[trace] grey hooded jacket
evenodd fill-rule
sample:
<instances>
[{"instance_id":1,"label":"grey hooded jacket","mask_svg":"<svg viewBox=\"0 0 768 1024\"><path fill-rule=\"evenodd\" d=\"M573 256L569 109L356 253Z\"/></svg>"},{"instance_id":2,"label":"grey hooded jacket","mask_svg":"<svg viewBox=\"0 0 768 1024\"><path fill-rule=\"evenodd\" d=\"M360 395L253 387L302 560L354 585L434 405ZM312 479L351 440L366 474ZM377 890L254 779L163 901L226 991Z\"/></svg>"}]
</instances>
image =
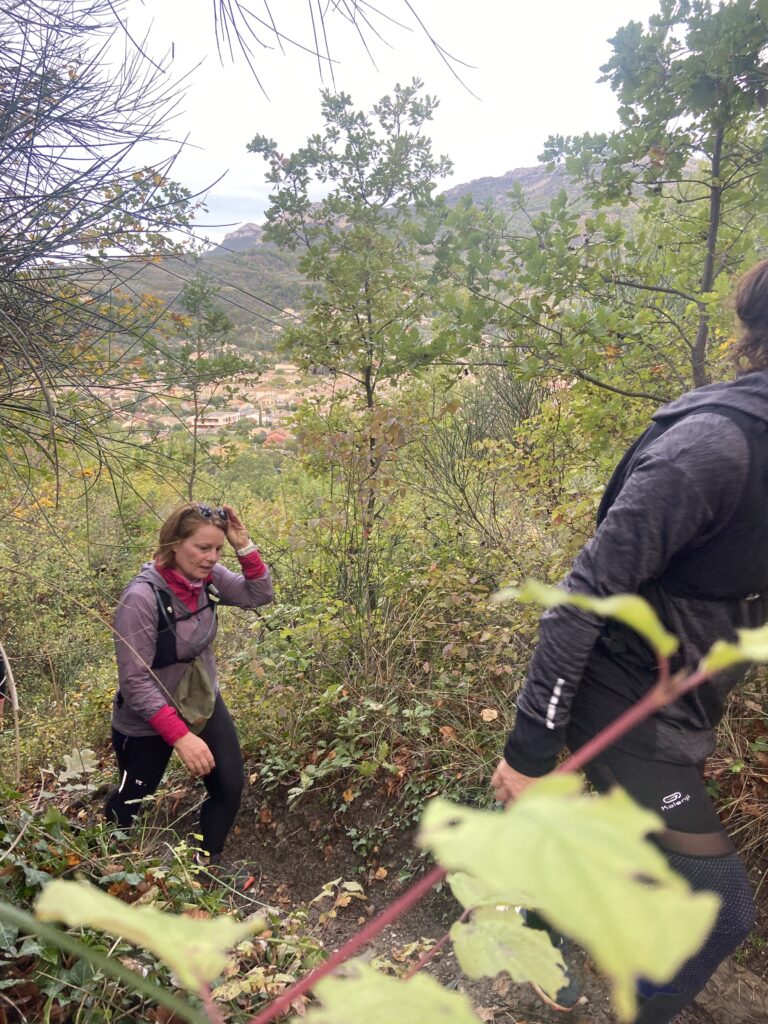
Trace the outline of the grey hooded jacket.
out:
<instances>
[{"instance_id":1,"label":"grey hooded jacket","mask_svg":"<svg viewBox=\"0 0 768 1024\"><path fill-rule=\"evenodd\" d=\"M168 592L170 588L151 562L147 563L122 593L114 618L113 630L115 639L119 687L113 705L112 723L115 729L128 736L158 735L147 722L165 705L174 706L174 692L189 663L179 662L163 668L151 669L157 642L158 612L155 594L150 583ZM215 659L212 646L217 631L213 608L207 608L198 615L184 619L189 610L175 595L171 595L175 613L182 618L176 624L177 657L190 659L199 655L210 677L218 688ZM270 572L257 579L247 579L218 564L212 569L213 583L220 597L219 604L253 609L274 599ZM202 609L207 603L206 592L202 589L197 606Z\"/></svg>"},{"instance_id":2,"label":"grey hooded jacket","mask_svg":"<svg viewBox=\"0 0 768 1024\"><path fill-rule=\"evenodd\" d=\"M750 468L749 445L742 431L732 420L702 406L729 405L768 423L768 371L757 371L725 384L717 383L688 393L656 412L656 421L687 414L639 452L621 491L591 540L583 547L563 585L568 590L600 596L637 592L651 602L667 628L681 640L679 663L692 669L716 639L735 640L735 628L762 626L768 619L768 593L751 594L740 600L704 600L671 595L658 580L673 555L729 518L737 506ZM526 775L539 776L551 770L563 745L578 746L641 697L656 680L656 667L620 641L614 643L603 621L571 606L560 606L543 613L539 641L517 702L517 719L504 751L506 762ZM714 727L722 715L725 698L743 675L743 669L725 671L661 711L616 744L628 752L672 763L699 764L714 750Z\"/></svg>"}]
</instances>

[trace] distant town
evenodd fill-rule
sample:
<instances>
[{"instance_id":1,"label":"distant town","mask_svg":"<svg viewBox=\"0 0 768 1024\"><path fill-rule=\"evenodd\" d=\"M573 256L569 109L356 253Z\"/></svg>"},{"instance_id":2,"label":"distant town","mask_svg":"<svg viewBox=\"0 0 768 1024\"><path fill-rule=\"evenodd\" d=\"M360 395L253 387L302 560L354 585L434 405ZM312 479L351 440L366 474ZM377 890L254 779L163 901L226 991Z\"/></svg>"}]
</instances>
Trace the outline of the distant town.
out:
<instances>
[{"instance_id":1,"label":"distant town","mask_svg":"<svg viewBox=\"0 0 768 1024\"><path fill-rule=\"evenodd\" d=\"M186 389L160 380L154 381L138 378L127 387L106 389L101 397L110 406L113 423L122 429L130 431L140 442L146 443L180 429L193 433L197 419L197 434L220 435L246 423L250 426L249 435L256 443L278 447L290 442L294 436L291 419L301 404L313 398L322 403L330 399L334 388L334 381L327 375L306 373L292 362L279 362L249 379L246 375L234 381L235 397L232 396L232 381L228 382L227 395L213 387L200 393L197 398L199 413L195 417L195 403Z\"/></svg>"}]
</instances>

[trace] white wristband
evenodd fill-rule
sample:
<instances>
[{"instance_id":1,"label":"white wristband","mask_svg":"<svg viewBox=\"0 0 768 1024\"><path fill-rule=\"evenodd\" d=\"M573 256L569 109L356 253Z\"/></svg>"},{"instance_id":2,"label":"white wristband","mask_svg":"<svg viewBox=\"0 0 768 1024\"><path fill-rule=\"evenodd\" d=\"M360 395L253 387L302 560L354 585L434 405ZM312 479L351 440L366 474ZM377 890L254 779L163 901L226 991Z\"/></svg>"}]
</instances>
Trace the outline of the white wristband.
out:
<instances>
[{"instance_id":1,"label":"white wristband","mask_svg":"<svg viewBox=\"0 0 768 1024\"><path fill-rule=\"evenodd\" d=\"M244 557L258 550L258 546L253 542L249 539L247 545L239 549L236 549L236 555L240 558Z\"/></svg>"}]
</instances>

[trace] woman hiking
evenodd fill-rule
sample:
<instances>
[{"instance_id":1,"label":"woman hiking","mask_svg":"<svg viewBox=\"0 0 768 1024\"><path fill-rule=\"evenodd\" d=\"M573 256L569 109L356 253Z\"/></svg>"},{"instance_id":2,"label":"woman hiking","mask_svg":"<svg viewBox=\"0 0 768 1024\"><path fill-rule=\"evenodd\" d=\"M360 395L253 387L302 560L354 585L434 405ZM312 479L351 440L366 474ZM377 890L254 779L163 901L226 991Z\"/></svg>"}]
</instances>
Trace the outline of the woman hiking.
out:
<instances>
[{"instance_id":1,"label":"woman hiking","mask_svg":"<svg viewBox=\"0 0 768 1024\"><path fill-rule=\"evenodd\" d=\"M253 609L274 599L270 573L237 513L229 504L218 508L191 502L178 507L162 524L153 563L147 563L123 591L113 620L119 685L113 704L112 741L121 780L106 802L106 816L124 828L131 824L143 799L156 792L174 749L192 776L202 778L208 794L199 814L202 848L197 860L204 865L219 865L224 843L238 811L244 779L243 760L237 734L218 687L213 644L217 630L217 609L220 604ZM236 551L242 574L236 574L218 563L226 540Z\"/></svg>"},{"instance_id":2,"label":"woman hiking","mask_svg":"<svg viewBox=\"0 0 768 1024\"><path fill-rule=\"evenodd\" d=\"M597 531L582 549L562 585L566 590L603 597L622 593L639 594L651 604L668 630L682 641L671 670L694 668L716 639L735 640L737 628L758 627L768 622L768 259L751 269L738 284L735 304L742 331L735 353L739 372L735 380L695 389L657 411L651 427L625 455L610 481L599 510ZM640 982L638 1024L669 1024L705 985L720 963L745 940L754 923L754 904L746 870L719 820L703 779L704 763L715 747L714 731L729 693L743 676L744 669L726 670L658 712L619 741L584 770L598 791L618 783L641 805L657 812L666 826L654 838L670 863L695 889L715 892L723 902L716 924L704 945L665 987ZM646 693L656 683L657 666L650 648L627 627L603 621L568 604L544 612L538 643L517 701L516 721L491 782L498 800L506 803L516 798L537 778L551 771L563 746L575 751Z\"/></svg>"}]
</instances>

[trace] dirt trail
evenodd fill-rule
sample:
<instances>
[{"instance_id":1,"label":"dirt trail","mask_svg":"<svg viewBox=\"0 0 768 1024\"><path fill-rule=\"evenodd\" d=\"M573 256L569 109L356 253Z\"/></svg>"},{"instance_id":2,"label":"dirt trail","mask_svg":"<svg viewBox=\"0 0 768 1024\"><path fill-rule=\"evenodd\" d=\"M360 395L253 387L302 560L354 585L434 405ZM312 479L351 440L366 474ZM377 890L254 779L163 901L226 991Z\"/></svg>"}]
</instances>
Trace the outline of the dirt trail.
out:
<instances>
[{"instance_id":1,"label":"dirt trail","mask_svg":"<svg viewBox=\"0 0 768 1024\"><path fill-rule=\"evenodd\" d=\"M348 829L376 831L371 823L381 819L382 807L375 801L362 798L339 817L311 798L289 808L279 799L265 800L256 787L250 787L228 848L229 858L250 864L258 878L253 897L283 907L305 905L327 951L335 950L365 922L394 900L429 863L415 850L411 833L370 845L364 857L353 849ZM582 978L587 1002L567 1016L546 1006L529 985L512 985L506 977L475 983L464 978L448 946L427 967L444 985L466 991L484 1021L500 1024L614 1024L606 986L587 957L577 952L570 960ZM757 1024L768 1021L768 986L750 967L732 962L725 965L694 1007L679 1016L679 1024ZM381 957L398 970L415 962L429 943L441 939L461 911L445 886L424 899L377 939L366 955ZM333 900L327 899L311 903L327 883L337 878L362 884L366 897L337 908L335 916L323 919ZM764 955L757 950L758 968L765 968Z\"/></svg>"}]
</instances>

